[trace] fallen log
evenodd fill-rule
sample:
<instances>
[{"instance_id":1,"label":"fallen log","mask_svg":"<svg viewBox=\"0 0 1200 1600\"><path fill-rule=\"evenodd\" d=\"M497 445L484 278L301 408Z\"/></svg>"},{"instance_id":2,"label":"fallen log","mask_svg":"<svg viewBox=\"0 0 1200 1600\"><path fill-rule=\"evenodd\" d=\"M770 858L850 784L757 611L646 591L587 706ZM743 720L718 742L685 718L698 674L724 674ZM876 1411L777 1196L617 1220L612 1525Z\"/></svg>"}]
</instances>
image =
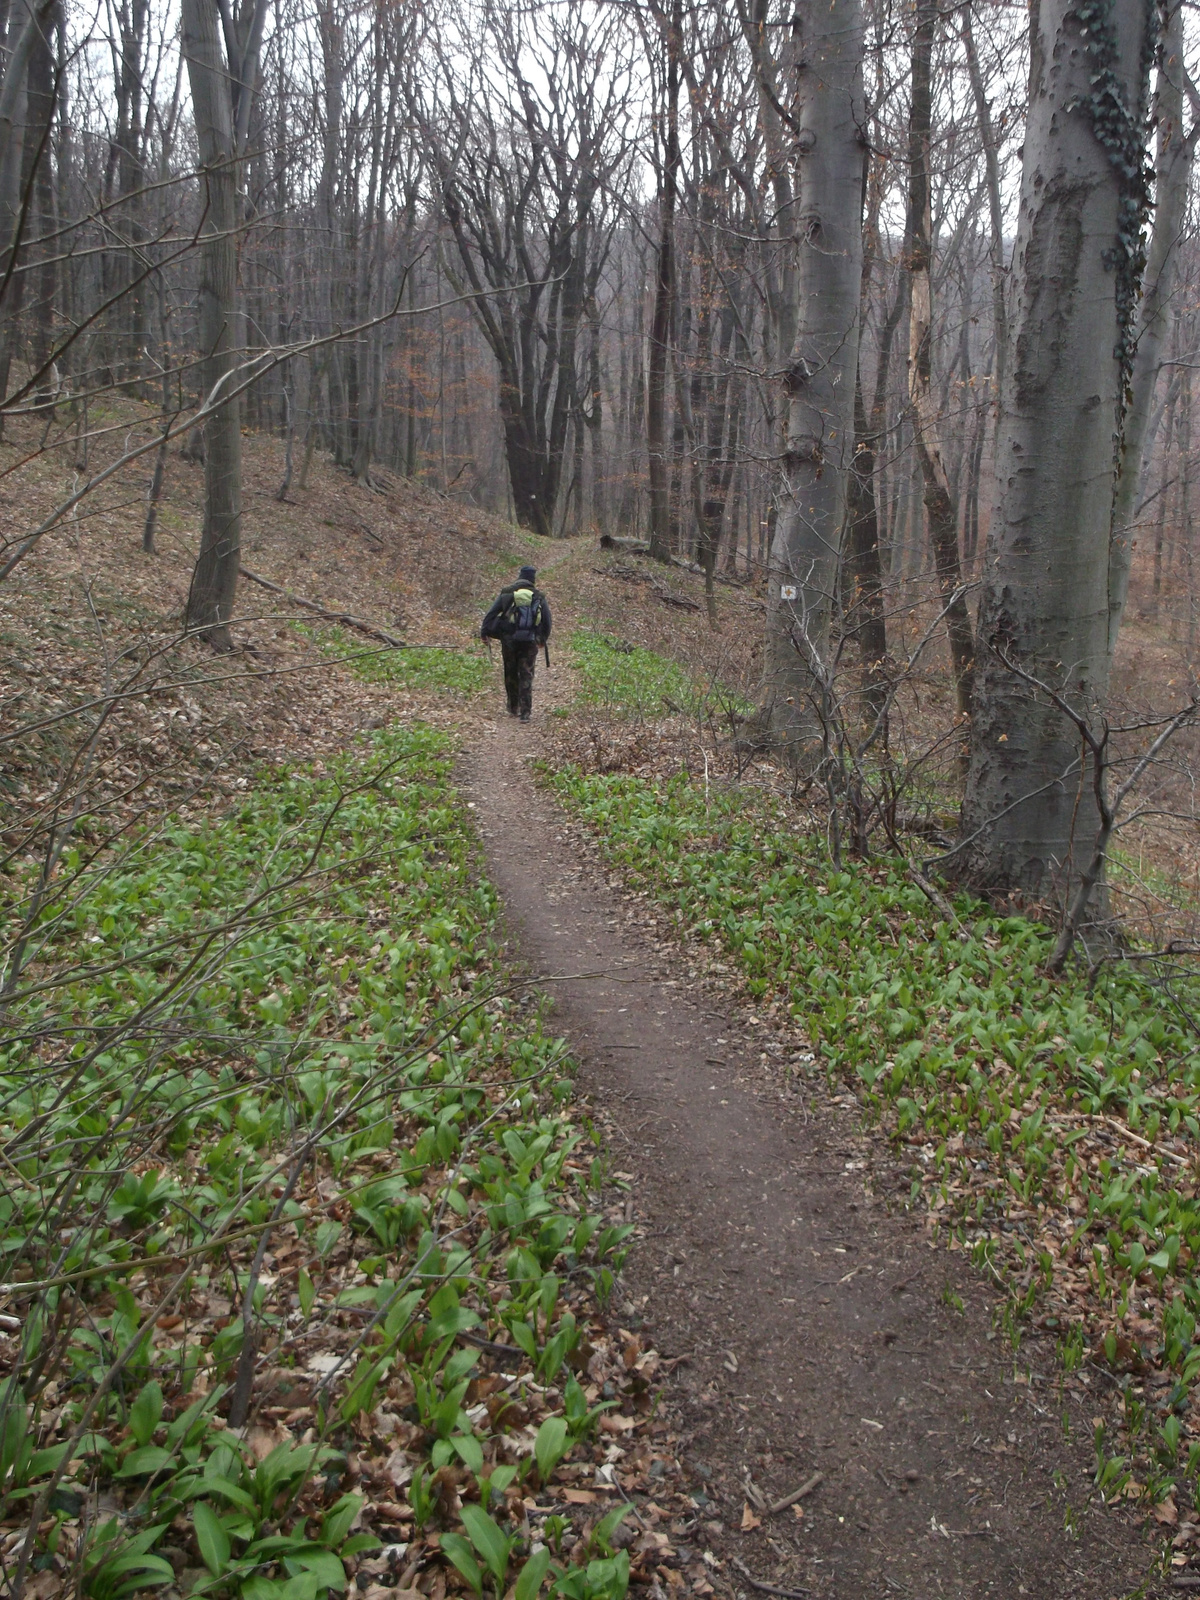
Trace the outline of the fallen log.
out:
<instances>
[{"instance_id":1,"label":"fallen log","mask_svg":"<svg viewBox=\"0 0 1200 1600\"><path fill-rule=\"evenodd\" d=\"M600 535L599 542L600 548L607 550L620 550L628 553L645 554L649 553L649 545L647 541L621 536L616 536L605 533Z\"/></svg>"},{"instance_id":2,"label":"fallen log","mask_svg":"<svg viewBox=\"0 0 1200 1600\"><path fill-rule=\"evenodd\" d=\"M331 611L315 602L300 596L248 569L239 567L241 576L266 589L283 597L290 603L315 614L326 620L346 626L393 648L408 648L406 641L401 640L367 622L348 613Z\"/></svg>"}]
</instances>

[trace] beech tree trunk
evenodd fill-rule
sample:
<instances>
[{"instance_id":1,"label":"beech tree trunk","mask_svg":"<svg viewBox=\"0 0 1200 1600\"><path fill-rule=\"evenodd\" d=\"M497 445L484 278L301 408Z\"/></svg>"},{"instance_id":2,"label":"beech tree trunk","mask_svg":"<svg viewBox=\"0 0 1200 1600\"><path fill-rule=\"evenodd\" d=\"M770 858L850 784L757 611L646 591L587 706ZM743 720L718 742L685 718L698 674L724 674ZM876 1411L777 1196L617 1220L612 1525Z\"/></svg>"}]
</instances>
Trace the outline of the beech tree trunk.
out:
<instances>
[{"instance_id":1,"label":"beech tree trunk","mask_svg":"<svg viewBox=\"0 0 1200 1600\"><path fill-rule=\"evenodd\" d=\"M215 0L182 0L183 52L187 63L205 194L198 289L202 387L206 398L232 377L237 356L236 255L237 202L233 113ZM240 560L241 486L241 407L237 398L227 400L205 420L205 504L200 551L193 575L187 610L188 626L202 631L215 649L231 649L228 623L234 608Z\"/></svg>"},{"instance_id":2,"label":"beech tree trunk","mask_svg":"<svg viewBox=\"0 0 1200 1600\"><path fill-rule=\"evenodd\" d=\"M932 131L932 54L938 14L937 0L918 0L913 47L909 137L908 264L910 283L909 395L912 407L914 439L921 475L930 541L947 630L958 712L962 718L970 716L974 667L974 644L959 560L957 503L945 466L939 434L937 405L932 386L933 289L932 284L932 208L929 166Z\"/></svg>"},{"instance_id":3,"label":"beech tree trunk","mask_svg":"<svg viewBox=\"0 0 1200 1600\"><path fill-rule=\"evenodd\" d=\"M853 452L862 256L861 223L864 173L863 28L860 0L834 0L797 14L795 135L800 171L796 227L798 325L787 373L788 416L777 524L769 555L765 679L765 718L768 731L802 764L818 754L828 716L830 616L838 573Z\"/></svg>"},{"instance_id":4,"label":"beech tree trunk","mask_svg":"<svg viewBox=\"0 0 1200 1600\"><path fill-rule=\"evenodd\" d=\"M678 118L682 16L682 0L676 0L666 32L666 99L663 141L663 160L659 200L659 240L656 265L655 296L649 343L647 382L647 435L650 514L650 554L660 561L668 561L672 554L669 471L667 456L668 366L675 275L674 238L680 152Z\"/></svg>"},{"instance_id":5,"label":"beech tree trunk","mask_svg":"<svg viewBox=\"0 0 1200 1600\"><path fill-rule=\"evenodd\" d=\"M1076 0L1036 0L1031 17L1031 73L1015 266L1017 292L997 451L997 503L988 536L978 627L980 646L959 859L965 874L982 886L1043 896L1075 879L1091 852L1099 820L1075 725L1005 663L1011 661L1060 692L1080 713L1091 717L1105 706L1110 673L1109 544L1114 484L1114 451L1129 370L1140 265L1138 241L1145 212L1144 147L1152 10L1140 0L1119 0L1082 18Z\"/></svg>"},{"instance_id":6,"label":"beech tree trunk","mask_svg":"<svg viewBox=\"0 0 1200 1600\"><path fill-rule=\"evenodd\" d=\"M1168 329L1168 315L1175 281L1179 238L1185 222L1192 161L1200 120L1185 134L1183 123L1184 81L1182 0L1170 0L1156 85L1155 108L1157 143L1154 220L1143 288L1131 388L1124 427L1118 484L1114 500L1109 561L1109 652L1114 651L1127 597L1141 485L1155 430L1149 425Z\"/></svg>"}]
</instances>

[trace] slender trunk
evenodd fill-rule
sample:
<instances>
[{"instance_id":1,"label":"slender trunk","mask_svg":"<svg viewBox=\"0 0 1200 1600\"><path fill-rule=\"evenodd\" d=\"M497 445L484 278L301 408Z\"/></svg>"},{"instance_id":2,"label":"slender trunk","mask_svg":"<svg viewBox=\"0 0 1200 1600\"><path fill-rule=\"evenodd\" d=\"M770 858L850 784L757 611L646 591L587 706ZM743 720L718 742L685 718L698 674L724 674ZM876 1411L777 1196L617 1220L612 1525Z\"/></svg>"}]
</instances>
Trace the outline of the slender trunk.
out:
<instances>
[{"instance_id":1,"label":"slender trunk","mask_svg":"<svg viewBox=\"0 0 1200 1600\"><path fill-rule=\"evenodd\" d=\"M650 332L646 406L646 432L649 461L650 511L650 554L659 560L668 561L672 553L670 477L667 455L668 368L675 274L674 257L675 215L679 167L681 159L678 120L682 18L682 0L675 0L666 42L667 74L663 161L659 200L659 242L656 265L654 307Z\"/></svg>"},{"instance_id":2,"label":"slender trunk","mask_svg":"<svg viewBox=\"0 0 1200 1600\"><path fill-rule=\"evenodd\" d=\"M202 389L207 399L229 382L237 361L236 247L235 232L238 220L233 122L226 64L222 52L215 0L182 0L183 53L187 62L205 192L198 291ZM226 401L205 422L205 504L200 552L193 575L187 610L188 627L202 630L215 649L231 649L228 625L234 609L240 561L241 488L241 407L237 398Z\"/></svg>"},{"instance_id":3,"label":"slender trunk","mask_svg":"<svg viewBox=\"0 0 1200 1600\"><path fill-rule=\"evenodd\" d=\"M960 871L984 886L1042 896L1078 877L1080 854L1089 855L1099 821L1081 766L1079 732L1071 721L1011 670L1008 661L1059 690L1083 716L1094 716L1106 703L1110 670L1108 560L1115 464L1113 442L1119 436L1138 284L1137 240L1147 198L1140 177L1143 169L1151 18L1142 0L1117 0L1087 32L1071 0L1037 0L1032 17L1029 110L1024 146L1011 359L1006 373L998 448L998 500L989 531L979 614L980 658L971 734L971 757L961 821ZM1096 85L1121 114L1103 117Z\"/></svg>"},{"instance_id":4,"label":"slender trunk","mask_svg":"<svg viewBox=\"0 0 1200 1600\"><path fill-rule=\"evenodd\" d=\"M31 211L34 237L50 238L55 228L55 187L49 135L54 123L57 82L55 54L51 40L54 29L62 24L56 6L48 15L29 62L27 112L31 140L34 147L30 154ZM36 247L39 262L32 274L33 301L27 316L30 333L30 363L35 389L35 399L53 408L60 376L53 360L55 307L58 278L58 251L53 245L41 244Z\"/></svg>"},{"instance_id":5,"label":"slender trunk","mask_svg":"<svg viewBox=\"0 0 1200 1600\"><path fill-rule=\"evenodd\" d=\"M960 13L962 34L983 152L990 222L989 253L993 295L994 375L994 392L999 395L1006 369L1009 338L1006 293L1006 271L1004 254L1003 213L998 147L974 41L970 6L964 6Z\"/></svg>"},{"instance_id":6,"label":"slender trunk","mask_svg":"<svg viewBox=\"0 0 1200 1600\"><path fill-rule=\"evenodd\" d=\"M285 375L282 393L285 418L285 462L283 476L276 494L277 502L286 502L292 480L294 468L295 422L295 408L292 395L292 376L290 371Z\"/></svg>"},{"instance_id":7,"label":"slender trunk","mask_svg":"<svg viewBox=\"0 0 1200 1600\"><path fill-rule=\"evenodd\" d=\"M1114 652L1127 597L1140 489L1153 441L1149 423L1168 325L1169 308L1176 275L1177 245L1185 220L1192 161L1200 120L1186 136L1183 125L1184 77L1183 0L1170 0L1158 69L1155 99L1157 146L1154 219L1143 285L1129 402L1125 413L1118 481L1113 505L1109 563L1109 653Z\"/></svg>"},{"instance_id":8,"label":"slender trunk","mask_svg":"<svg viewBox=\"0 0 1200 1600\"><path fill-rule=\"evenodd\" d=\"M803 763L819 753L828 704L830 619L839 566L854 435L853 405L858 354L862 252L863 134L863 24L860 0L836 0L797 15L794 24L797 67L796 128L801 197L796 222L798 328L786 375L788 423L779 497L781 510L770 551L765 679L767 728Z\"/></svg>"},{"instance_id":9,"label":"slender trunk","mask_svg":"<svg viewBox=\"0 0 1200 1600\"><path fill-rule=\"evenodd\" d=\"M1173 382L1168 398L1165 425L1162 431L1163 442L1160 481L1153 558L1153 582L1151 608L1151 615L1157 618L1161 596L1164 537L1170 491L1172 446L1175 436L1175 412L1179 386Z\"/></svg>"},{"instance_id":10,"label":"slender trunk","mask_svg":"<svg viewBox=\"0 0 1200 1600\"><path fill-rule=\"evenodd\" d=\"M13 271L13 258L20 245L25 197L23 179L29 166L29 139L38 137L37 130L28 127L28 88L31 59L44 41L45 31L56 0L17 0L17 17L23 16L0 83L0 401L7 395L14 343L17 333L26 274ZM0 413L0 433L4 414Z\"/></svg>"},{"instance_id":11,"label":"slender trunk","mask_svg":"<svg viewBox=\"0 0 1200 1600\"><path fill-rule=\"evenodd\" d=\"M932 130L932 54L938 15L937 0L918 0L912 57L912 82L909 132L908 259L911 287L909 358L909 386L917 460L920 466L930 541L947 630L958 712L962 718L970 717L974 668L974 641L962 579L958 542L958 515L945 466L939 435L937 408L932 389L932 208L929 164Z\"/></svg>"},{"instance_id":12,"label":"slender trunk","mask_svg":"<svg viewBox=\"0 0 1200 1600\"><path fill-rule=\"evenodd\" d=\"M145 553L154 553L157 518L165 474L169 430L174 418L171 412L171 382L168 363L164 360L161 384L162 434L157 452L147 499L147 510L143 528L142 548ZM165 290L160 277L159 290L159 309L163 332L163 344L166 348L166 335Z\"/></svg>"},{"instance_id":13,"label":"slender trunk","mask_svg":"<svg viewBox=\"0 0 1200 1600\"><path fill-rule=\"evenodd\" d=\"M1192 374L1186 370L1182 373L1179 409L1180 471L1179 528L1178 536L1182 549L1182 563L1186 580L1187 625L1186 632L1186 643L1189 659L1194 648L1196 607L1194 568L1194 545L1191 512L1191 487L1190 459L1192 440Z\"/></svg>"},{"instance_id":14,"label":"slender trunk","mask_svg":"<svg viewBox=\"0 0 1200 1600\"><path fill-rule=\"evenodd\" d=\"M848 488L848 576L852 585L848 606L848 623L859 648L861 668L861 698L862 722L871 729L883 712L887 694L886 671L887 637L877 511L874 488L876 437L870 427L862 397L861 362L855 384L855 455Z\"/></svg>"}]
</instances>

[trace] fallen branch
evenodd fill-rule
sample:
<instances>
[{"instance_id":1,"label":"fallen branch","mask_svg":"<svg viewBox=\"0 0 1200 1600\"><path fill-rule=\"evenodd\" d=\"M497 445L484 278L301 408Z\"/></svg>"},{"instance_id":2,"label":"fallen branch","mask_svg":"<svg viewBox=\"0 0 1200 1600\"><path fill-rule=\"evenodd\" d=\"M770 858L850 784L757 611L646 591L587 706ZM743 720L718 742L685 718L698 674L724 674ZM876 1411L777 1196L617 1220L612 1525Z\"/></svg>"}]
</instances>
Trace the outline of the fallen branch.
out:
<instances>
[{"instance_id":1,"label":"fallen branch","mask_svg":"<svg viewBox=\"0 0 1200 1600\"><path fill-rule=\"evenodd\" d=\"M622 566L614 566L608 569L591 569L598 575L651 586L655 595L662 603L691 611L698 611L702 609L698 602L676 595L656 580L652 574Z\"/></svg>"},{"instance_id":2,"label":"fallen branch","mask_svg":"<svg viewBox=\"0 0 1200 1600\"><path fill-rule=\"evenodd\" d=\"M669 558L670 564L694 575L705 576L705 570L701 564L695 561L686 560L680 557L673 556ZM714 570L713 577L715 582L720 582L732 587L743 589L747 586L748 580L739 579L719 570Z\"/></svg>"},{"instance_id":3,"label":"fallen branch","mask_svg":"<svg viewBox=\"0 0 1200 1600\"><path fill-rule=\"evenodd\" d=\"M649 552L649 543L639 539L612 535L605 533L599 537L599 544L601 549L614 549L621 550L634 554L645 554Z\"/></svg>"},{"instance_id":4,"label":"fallen branch","mask_svg":"<svg viewBox=\"0 0 1200 1600\"><path fill-rule=\"evenodd\" d=\"M351 628L394 648L407 648L407 643L391 635L369 623L348 613L332 612L317 603L300 596L244 567L239 567L241 576L254 583L285 598L290 602L325 619Z\"/></svg>"},{"instance_id":5,"label":"fallen branch","mask_svg":"<svg viewBox=\"0 0 1200 1600\"><path fill-rule=\"evenodd\" d=\"M809 1588L786 1588L755 1578L740 1559L733 1555L730 1562L736 1567L753 1589L762 1592L781 1597L785 1600L800 1600L814 1592Z\"/></svg>"},{"instance_id":6,"label":"fallen branch","mask_svg":"<svg viewBox=\"0 0 1200 1600\"><path fill-rule=\"evenodd\" d=\"M512 1359L519 1360L523 1358L523 1353L519 1348L490 1340L467 1330L460 1330L457 1335L458 1340L478 1349L499 1359Z\"/></svg>"},{"instance_id":7,"label":"fallen branch","mask_svg":"<svg viewBox=\"0 0 1200 1600\"><path fill-rule=\"evenodd\" d=\"M910 863L908 869L910 880L923 892L943 918L957 927L962 926L949 901L924 874L919 867Z\"/></svg>"},{"instance_id":8,"label":"fallen branch","mask_svg":"<svg viewBox=\"0 0 1200 1600\"><path fill-rule=\"evenodd\" d=\"M658 599L664 604L691 611L698 612L702 609L699 603L676 595L654 583L654 591Z\"/></svg>"},{"instance_id":9,"label":"fallen branch","mask_svg":"<svg viewBox=\"0 0 1200 1600\"><path fill-rule=\"evenodd\" d=\"M824 1479L824 1474L818 1470L799 1488L769 1506L768 1515L774 1515L790 1507L805 1498L817 1488Z\"/></svg>"}]
</instances>

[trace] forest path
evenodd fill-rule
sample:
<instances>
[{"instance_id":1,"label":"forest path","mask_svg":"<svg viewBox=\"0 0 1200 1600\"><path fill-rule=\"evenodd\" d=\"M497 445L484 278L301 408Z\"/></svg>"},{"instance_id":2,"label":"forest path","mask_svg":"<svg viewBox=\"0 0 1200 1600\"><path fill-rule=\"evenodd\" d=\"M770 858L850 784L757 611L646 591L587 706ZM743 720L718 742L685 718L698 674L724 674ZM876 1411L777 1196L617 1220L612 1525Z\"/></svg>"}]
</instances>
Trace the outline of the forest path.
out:
<instances>
[{"instance_id":1,"label":"forest path","mask_svg":"<svg viewBox=\"0 0 1200 1600\"><path fill-rule=\"evenodd\" d=\"M700 1508L695 1527L673 1540L722 1559L717 1587L748 1590L735 1561L760 1580L816 1595L847 1597L1018 1596L1118 1600L1145 1583L1154 1558L1147 1536L1120 1515L1086 1507L1094 1466L1088 1405L1060 1396L1053 1345L1022 1343L1018 1359L991 1327L991 1307L979 1279L961 1257L931 1243L924 1220L886 1202L909 1189L880 1136L864 1135L852 1106L839 1106L824 1089L786 1094L764 1069L749 1012L691 982L678 952L650 940L572 834L572 826L531 775L541 717L570 696L570 674L560 668L536 678L534 723L525 727L504 714L484 723L464 774L517 953L553 996L553 1020L581 1064L579 1087L609 1126L615 1165L632 1177L633 1214L640 1227L612 1307L624 1327L642 1326L665 1357L682 1357L666 1396ZM797 1515L789 1508L742 1532L745 1473L771 1504L820 1472L824 1478Z\"/></svg>"}]
</instances>

